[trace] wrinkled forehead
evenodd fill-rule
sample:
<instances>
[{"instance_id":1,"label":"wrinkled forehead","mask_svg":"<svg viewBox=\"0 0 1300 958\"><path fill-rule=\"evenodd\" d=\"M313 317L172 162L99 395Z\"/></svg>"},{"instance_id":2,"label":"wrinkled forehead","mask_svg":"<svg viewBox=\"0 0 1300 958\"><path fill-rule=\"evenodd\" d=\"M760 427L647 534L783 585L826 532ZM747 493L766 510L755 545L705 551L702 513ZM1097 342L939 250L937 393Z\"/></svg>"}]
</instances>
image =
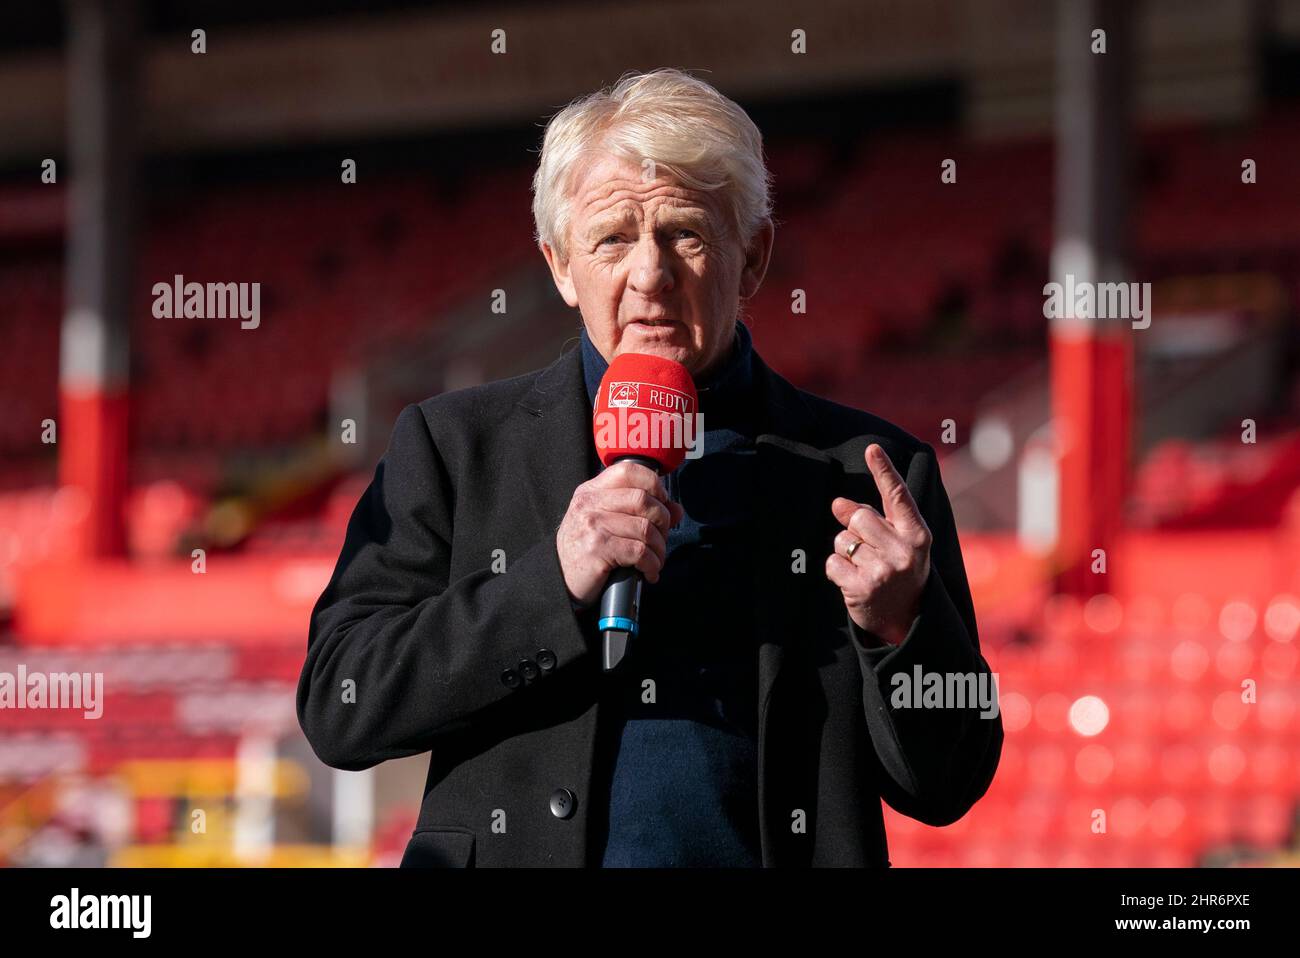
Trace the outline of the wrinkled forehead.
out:
<instances>
[{"instance_id":1,"label":"wrinkled forehead","mask_svg":"<svg viewBox=\"0 0 1300 958\"><path fill-rule=\"evenodd\" d=\"M681 182L665 169L607 153L599 153L590 158L576 171L570 196L571 210L576 223L598 218L635 215L641 207L652 206L658 215L678 211L702 214L712 221L722 212L716 192L694 188Z\"/></svg>"}]
</instances>

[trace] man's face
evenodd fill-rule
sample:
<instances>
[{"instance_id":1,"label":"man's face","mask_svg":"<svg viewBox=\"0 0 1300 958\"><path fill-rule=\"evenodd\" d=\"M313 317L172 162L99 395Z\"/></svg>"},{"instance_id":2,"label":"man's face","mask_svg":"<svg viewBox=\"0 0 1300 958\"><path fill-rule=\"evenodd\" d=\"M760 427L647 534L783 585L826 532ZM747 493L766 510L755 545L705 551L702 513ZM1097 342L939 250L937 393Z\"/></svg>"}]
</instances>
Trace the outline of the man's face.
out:
<instances>
[{"instance_id":1,"label":"man's face","mask_svg":"<svg viewBox=\"0 0 1300 958\"><path fill-rule=\"evenodd\" d=\"M696 377L709 370L730 348L740 298L750 296L758 289L770 255L772 232L769 222L745 250L715 194L686 187L664 173L648 180L640 165L604 154L587 169L572 195L567 262L562 262L546 243L541 247L565 302L580 309L589 337L607 362L624 352L649 353L680 362Z\"/></svg>"}]
</instances>

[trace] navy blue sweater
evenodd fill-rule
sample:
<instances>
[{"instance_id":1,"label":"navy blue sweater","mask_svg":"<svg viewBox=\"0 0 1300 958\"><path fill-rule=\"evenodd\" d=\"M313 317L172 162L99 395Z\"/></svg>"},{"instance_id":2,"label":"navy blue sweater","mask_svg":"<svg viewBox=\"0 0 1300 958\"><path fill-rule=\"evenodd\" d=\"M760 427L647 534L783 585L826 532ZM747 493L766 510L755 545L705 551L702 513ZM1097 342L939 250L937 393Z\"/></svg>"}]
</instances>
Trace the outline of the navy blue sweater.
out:
<instances>
[{"instance_id":1,"label":"navy blue sweater","mask_svg":"<svg viewBox=\"0 0 1300 958\"><path fill-rule=\"evenodd\" d=\"M598 801L592 818L594 855L603 867L761 866L757 797L757 649L751 611L753 582L749 543L754 512L756 418L752 400L752 342L748 329L739 321L730 356L697 387L703 422L703 456L687 461L664 480L671 498L683 505L685 517L667 538L667 559L659 581L643 585L639 634L630 641L628 655L618 668L604 677L597 745L603 759L596 767L612 770L606 810ZM592 403L608 365L583 330L581 347L588 395Z\"/></svg>"}]
</instances>

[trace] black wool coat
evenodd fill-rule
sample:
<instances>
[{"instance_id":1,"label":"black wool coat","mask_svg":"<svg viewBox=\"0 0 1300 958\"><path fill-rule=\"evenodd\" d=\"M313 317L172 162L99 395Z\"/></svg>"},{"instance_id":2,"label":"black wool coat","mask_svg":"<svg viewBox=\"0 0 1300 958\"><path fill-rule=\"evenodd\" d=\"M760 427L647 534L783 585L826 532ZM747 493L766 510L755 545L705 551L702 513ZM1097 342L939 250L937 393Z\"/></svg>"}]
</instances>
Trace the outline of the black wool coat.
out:
<instances>
[{"instance_id":1,"label":"black wool coat","mask_svg":"<svg viewBox=\"0 0 1300 958\"><path fill-rule=\"evenodd\" d=\"M580 866L596 864L587 822L605 801L610 771L595 762L601 651L593 613L573 610L560 569L554 536L576 487L599 472L579 349L573 348L544 370L433 397L401 410L386 451L352 515L334 572L311 614L308 648L295 699L300 724L316 755L329 766L352 771L427 751L430 763L418 820L402 866ZM768 867L889 866L881 803L936 827L957 821L985 793L999 761L1003 737L1000 716L982 718L978 704L965 708L893 708L891 677L899 672L987 673L956 530L933 447L882 419L794 388L754 354L754 377L765 425L757 439L762 521L753 592L733 600L758 603L758 801L763 865ZM882 507L863 454L870 442L879 442L903 476L932 533L931 566L919 613L901 646L888 647L850 622L841 592L823 573L839 524L829 509L835 495Z\"/></svg>"}]
</instances>

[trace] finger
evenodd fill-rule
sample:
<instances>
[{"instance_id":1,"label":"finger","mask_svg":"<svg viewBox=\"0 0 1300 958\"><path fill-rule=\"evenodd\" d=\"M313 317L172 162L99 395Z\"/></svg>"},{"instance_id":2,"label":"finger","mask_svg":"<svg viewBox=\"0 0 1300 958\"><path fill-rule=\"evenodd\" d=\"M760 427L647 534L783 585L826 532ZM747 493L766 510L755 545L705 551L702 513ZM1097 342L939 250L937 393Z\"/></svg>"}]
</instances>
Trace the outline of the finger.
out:
<instances>
[{"instance_id":1,"label":"finger","mask_svg":"<svg viewBox=\"0 0 1300 958\"><path fill-rule=\"evenodd\" d=\"M846 498L838 497L832 502L832 510L840 522L858 538L874 547L883 545L891 539L896 537L896 533L880 513L868 504L858 503Z\"/></svg>"},{"instance_id":2,"label":"finger","mask_svg":"<svg viewBox=\"0 0 1300 958\"><path fill-rule=\"evenodd\" d=\"M919 512L905 482L894 467L888 456L878 443L870 443L863 455L873 476L880 495L885 518L893 524L916 525L920 520Z\"/></svg>"},{"instance_id":3,"label":"finger","mask_svg":"<svg viewBox=\"0 0 1300 958\"><path fill-rule=\"evenodd\" d=\"M830 581L843 590L855 590L859 588L861 571L853 562L836 553L832 553L827 559L825 567L825 574Z\"/></svg>"},{"instance_id":4,"label":"finger","mask_svg":"<svg viewBox=\"0 0 1300 958\"><path fill-rule=\"evenodd\" d=\"M603 471L589 482L596 490L621 489L637 489L645 491L663 503L671 511L671 499L663 480L652 470L647 467L629 460L623 460Z\"/></svg>"},{"instance_id":5,"label":"finger","mask_svg":"<svg viewBox=\"0 0 1300 958\"><path fill-rule=\"evenodd\" d=\"M614 537L644 542L651 547L662 561L666 555L666 540L664 535L656 525L644 517L615 512L602 512L599 517L600 526Z\"/></svg>"},{"instance_id":6,"label":"finger","mask_svg":"<svg viewBox=\"0 0 1300 958\"><path fill-rule=\"evenodd\" d=\"M646 517L656 524L665 536L675 523L671 507L672 503L663 501L643 489L618 488L604 491L595 501L595 506L599 511Z\"/></svg>"},{"instance_id":7,"label":"finger","mask_svg":"<svg viewBox=\"0 0 1300 958\"><path fill-rule=\"evenodd\" d=\"M827 577L844 592L846 601L852 598L861 602L870 602L879 589L883 581L881 560L876 557L874 553L868 554L867 561L861 564L847 559L840 555L833 553L827 557L825 565ZM855 558L862 556L860 552L855 554Z\"/></svg>"},{"instance_id":8,"label":"finger","mask_svg":"<svg viewBox=\"0 0 1300 958\"><path fill-rule=\"evenodd\" d=\"M843 530L834 538L834 553L842 556L850 562L857 564L864 554L864 549L868 552L874 552L878 551L876 546L862 539L853 530ZM853 556L849 557L848 550L855 543L860 543Z\"/></svg>"},{"instance_id":9,"label":"finger","mask_svg":"<svg viewBox=\"0 0 1300 958\"><path fill-rule=\"evenodd\" d=\"M645 489L665 501L669 498L666 487L657 473L649 467L629 459L625 459L604 470L596 478L602 486L607 488L626 487Z\"/></svg>"},{"instance_id":10,"label":"finger","mask_svg":"<svg viewBox=\"0 0 1300 958\"><path fill-rule=\"evenodd\" d=\"M685 511L683 506L675 501L669 500L668 506L672 515L672 526L676 526L684 520L685 516Z\"/></svg>"},{"instance_id":11,"label":"finger","mask_svg":"<svg viewBox=\"0 0 1300 958\"><path fill-rule=\"evenodd\" d=\"M635 567L651 582L657 582L664 562L655 553L652 548L643 541L612 536L606 540L606 557L616 567Z\"/></svg>"}]
</instances>

